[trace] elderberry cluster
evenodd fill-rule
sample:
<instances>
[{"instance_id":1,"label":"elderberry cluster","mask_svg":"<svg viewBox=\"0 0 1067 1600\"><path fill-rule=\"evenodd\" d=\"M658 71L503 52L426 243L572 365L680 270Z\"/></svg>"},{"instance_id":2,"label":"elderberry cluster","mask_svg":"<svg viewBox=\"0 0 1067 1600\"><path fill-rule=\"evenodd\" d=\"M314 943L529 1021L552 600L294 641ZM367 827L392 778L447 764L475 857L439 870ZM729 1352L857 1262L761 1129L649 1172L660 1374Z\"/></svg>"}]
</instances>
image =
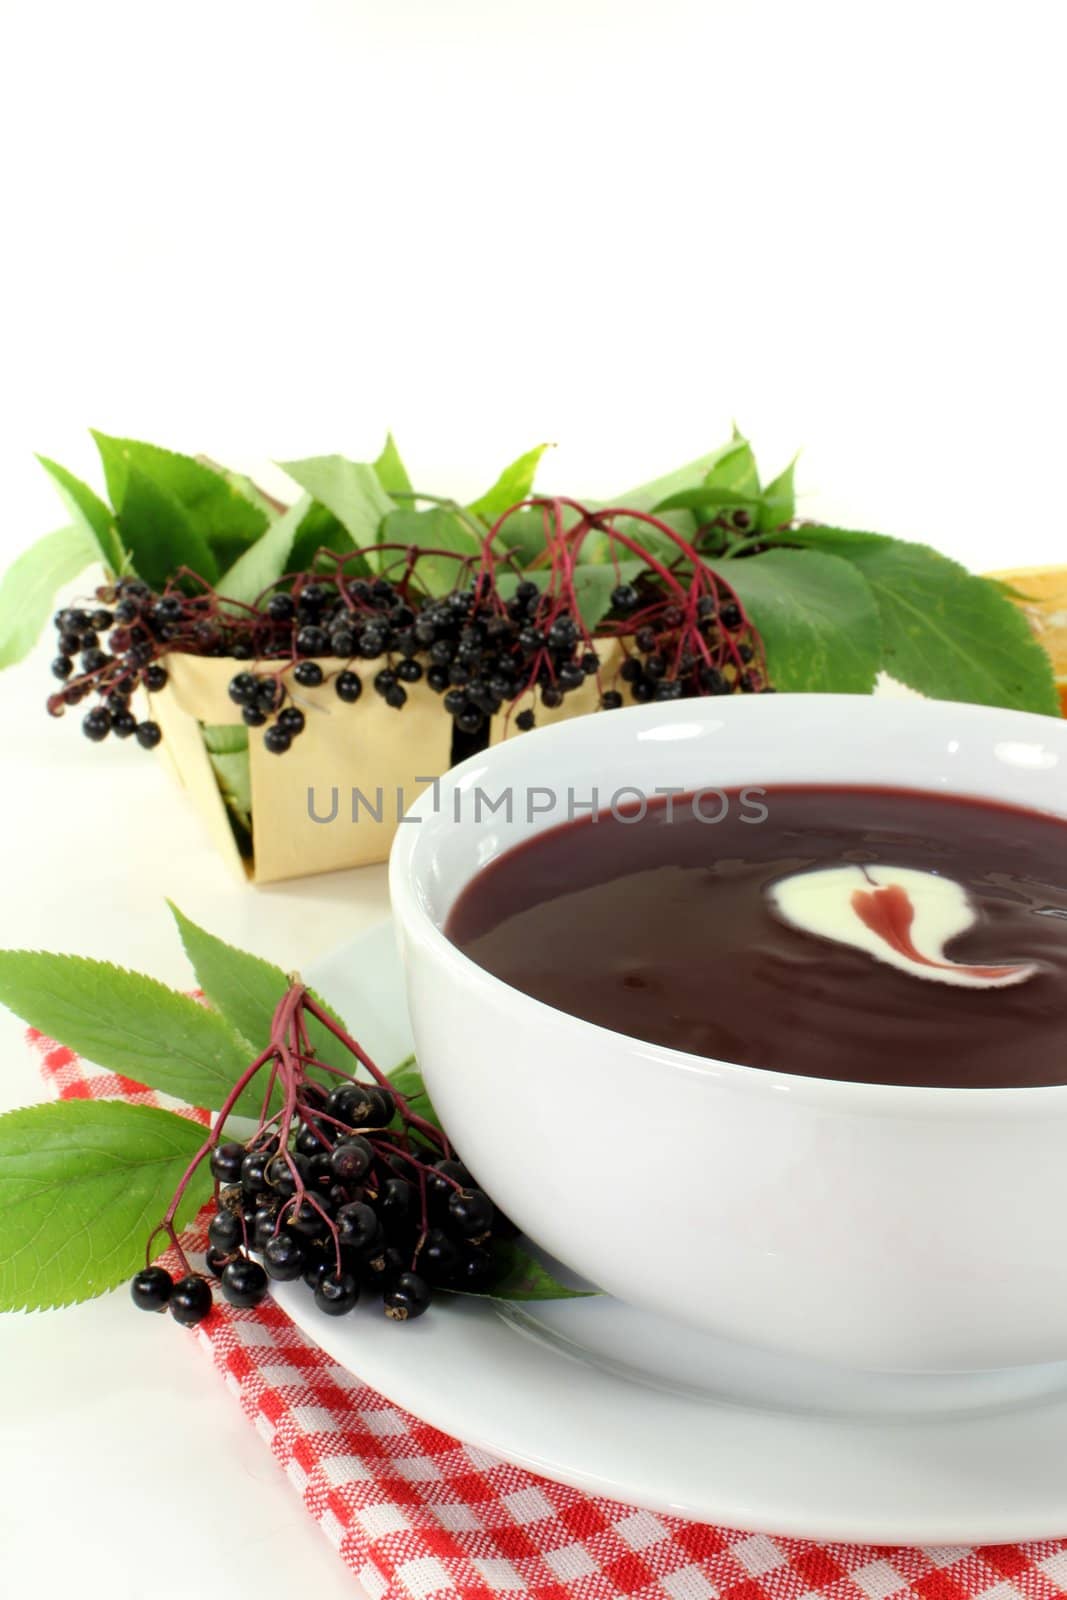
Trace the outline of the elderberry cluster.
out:
<instances>
[{"instance_id":1,"label":"elderberry cluster","mask_svg":"<svg viewBox=\"0 0 1067 1600\"><path fill-rule=\"evenodd\" d=\"M92 742L100 742L112 734L121 740L133 736L142 747L150 750L160 743L160 728L154 720L138 720L131 708L131 699L139 685L157 693L167 681L167 672L155 659L172 606L166 600L157 601L146 585L136 580L127 580L96 590L96 600L108 602L91 609L71 606L54 615L58 652L51 665L52 674L66 686L51 697L48 707L56 716L96 692L99 702L83 717L82 730Z\"/></svg>"},{"instance_id":2,"label":"elderberry cluster","mask_svg":"<svg viewBox=\"0 0 1067 1600\"><path fill-rule=\"evenodd\" d=\"M262 1138L216 1145L209 1160L216 1185L216 1208L209 1223L206 1265L226 1301L238 1307L254 1307L266 1296L270 1282L303 1280L326 1315L343 1316L368 1294L381 1299L388 1319L405 1322L423 1314L438 1289L477 1291L490 1287L496 1271L491 1242L514 1232L460 1162L394 1131L397 1104L389 1090L347 1080L328 1094L310 1081L304 1088L305 1119L294 1123L287 1147ZM211 1312L212 1295L208 1279L192 1272L176 1282L166 1270L154 1265L137 1274L131 1284L132 1299L142 1310L169 1311L182 1324L195 1325Z\"/></svg>"},{"instance_id":3,"label":"elderberry cluster","mask_svg":"<svg viewBox=\"0 0 1067 1600\"><path fill-rule=\"evenodd\" d=\"M755 652L749 640L742 636L747 622L740 608L733 600L720 604L715 595L706 595L697 600L690 619L678 604L658 608L655 621L637 625L619 675L636 703L663 702L698 696L717 696L739 691L743 693L772 692L755 662ZM634 601L619 609L634 611L641 602L637 590L632 590Z\"/></svg>"}]
</instances>

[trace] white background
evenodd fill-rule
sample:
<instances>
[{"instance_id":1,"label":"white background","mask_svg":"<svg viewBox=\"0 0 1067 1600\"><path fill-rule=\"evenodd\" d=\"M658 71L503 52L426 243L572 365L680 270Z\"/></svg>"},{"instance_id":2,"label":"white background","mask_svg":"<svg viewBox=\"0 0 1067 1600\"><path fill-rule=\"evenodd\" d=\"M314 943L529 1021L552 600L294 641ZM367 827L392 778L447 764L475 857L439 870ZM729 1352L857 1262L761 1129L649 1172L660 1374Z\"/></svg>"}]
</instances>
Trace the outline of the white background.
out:
<instances>
[{"instance_id":1,"label":"white background","mask_svg":"<svg viewBox=\"0 0 1067 1600\"><path fill-rule=\"evenodd\" d=\"M185 4L0 0L0 558L63 520L35 449L97 479L88 425L244 464L335 450L367 459L392 426L422 488L477 492L509 457L543 439L557 442L543 485L604 496L715 446L738 418L770 474L799 446L805 513L925 539L976 568L1066 559L1061 464L1065 425L1062 55L1055 4L795 4L609 0L185 0ZM33 1321L0 1317L0 1544L11 1589L117 1596L289 1596L297 1580L323 1600L353 1594L352 1584L190 1342L115 1301ZM228 882L157 764L125 748L96 751L38 709L48 683L39 659L0 681L1 941L93 952L187 981L161 902L170 893L198 920L292 967L385 910L380 871L253 891ZM14 1024L5 1019L0 1100L14 1105L39 1093Z\"/></svg>"}]
</instances>

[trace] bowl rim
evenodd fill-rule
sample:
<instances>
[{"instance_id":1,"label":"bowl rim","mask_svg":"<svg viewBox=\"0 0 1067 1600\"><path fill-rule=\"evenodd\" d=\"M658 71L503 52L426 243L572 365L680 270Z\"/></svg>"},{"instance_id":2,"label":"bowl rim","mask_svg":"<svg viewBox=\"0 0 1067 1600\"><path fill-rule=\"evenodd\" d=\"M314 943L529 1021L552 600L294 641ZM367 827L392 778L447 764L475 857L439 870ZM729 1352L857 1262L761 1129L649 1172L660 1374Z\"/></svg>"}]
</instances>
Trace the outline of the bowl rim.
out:
<instances>
[{"instance_id":1,"label":"bowl rim","mask_svg":"<svg viewBox=\"0 0 1067 1600\"><path fill-rule=\"evenodd\" d=\"M641 1054L652 1065L712 1078L734 1093L782 1098L846 1113L953 1118L1060 1112L1067 1117L1067 1084L964 1088L932 1085L899 1085L814 1077L693 1054L613 1030L550 1005L505 982L476 963L446 936L423 903L416 880L415 855L428 833L400 825L389 854L388 881L393 920L409 935L417 938L457 982L515 1007L519 1024L524 1015L543 1026L565 1026L590 1039L613 1041ZM1060 740L1067 762L1067 720L1030 712L918 697L903 699L865 695L791 694L778 697L722 697L628 707L610 713L614 722L668 723L749 715L760 706L818 707L824 713L854 713L862 707L867 720L884 706L923 719L950 711L979 727L1010 719L1012 727ZM424 822L446 816L442 799L485 770L497 750L515 751L509 740L471 756L448 771L410 806L404 816ZM523 735L522 744L544 748L544 741L567 743L584 718L575 716ZM903 781L899 787L944 798L959 791L924 789ZM1067 824L1067 797L1062 813L1021 806Z\"/></svg>"}]
</instances>

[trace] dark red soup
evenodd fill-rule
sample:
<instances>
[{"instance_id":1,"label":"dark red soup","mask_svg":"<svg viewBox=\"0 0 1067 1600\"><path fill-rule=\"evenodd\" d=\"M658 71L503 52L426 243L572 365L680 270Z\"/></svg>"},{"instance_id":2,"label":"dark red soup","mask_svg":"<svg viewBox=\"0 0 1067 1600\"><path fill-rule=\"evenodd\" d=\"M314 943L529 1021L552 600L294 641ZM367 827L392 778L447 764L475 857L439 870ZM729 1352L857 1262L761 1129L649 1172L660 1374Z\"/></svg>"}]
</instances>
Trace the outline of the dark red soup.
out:
<instances>
[{"instance_id":1,"label":"dark red soup","mask_svg":"<svg viewBox=\"0 0 1067 1600\"><path fill-rule=\"evenodd\" d=\"M881 789L785 787L768 790L760 805L735 793L694 807L686 797L651 804L637 821L605 813L555 828L515 848L480 873L460 896L448 919L446 933L473 960L512 986L566 1012L637 1038L694 1053L783 1072L859 1082L975 1088L1067 1083L1067 824L1038 814L950 796ZM783 916L784 896L797 875L846 868L823 879L840 899L840 937ZM943 898L962 912L964 926L939 944L916 911L912 873L937 875L921 881L941 916Z\"/></svg>"}]
</instances>

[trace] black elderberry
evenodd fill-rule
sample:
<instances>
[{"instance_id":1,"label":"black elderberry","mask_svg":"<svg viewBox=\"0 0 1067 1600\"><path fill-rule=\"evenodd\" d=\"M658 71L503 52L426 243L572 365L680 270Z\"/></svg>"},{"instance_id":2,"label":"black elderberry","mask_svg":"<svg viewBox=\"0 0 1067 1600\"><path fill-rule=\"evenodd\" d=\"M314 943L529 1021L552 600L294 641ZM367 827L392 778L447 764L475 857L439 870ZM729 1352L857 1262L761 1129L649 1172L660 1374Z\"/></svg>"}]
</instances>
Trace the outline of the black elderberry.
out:
<instances>
[{"instance_id":1,"label":"black elderberry","mask_svg":"<svg viewBox=\"0 0 1067 1600\"><path fill-rule=\"evenodd\" d=\"M535 713L532 709L526 708L519 712L515 719L516 727L521 731L530 731L535 727L536 723Z\"/></svg>"},{"instance_id":2,"label":"black elderberry","mask_svg":"<svg viewBox=\"0 0 1067 1600\"><path fill-rule=\"evenodd\" d=\"M325 588L315 582L309 582L301 588L296 598L298 611L302 613L318 613L323 609L329 597Z\"/></svg>"},{"instance_id":3,"label":"black elderberry","mask_svg":"<svg viewBox=\"0 0 1067 1600\"><path fill-rule=\"evenodd\" d=\"M292 620L295 614L295 607L293 599L289 594L277 593L271 597L267 603L266 610L268 617L274 622L283 624Z\"/></svg>"},{"instance_id":4,"label":"black elderberry","mask_svg":"<svg viewBox=\"0 0 1067 1600\"><path fill-rule=\"evenodd\" d=\"M157 664L152 664L146 668L144 675L144 682L148 690L152 692L160 692L168 681L168 675L165 668Z\"/></svg>"},{"instance_id":5,"label":"black elderberry","mask_svg":"<svg viewBox=\"0 0 1067 1600\"><path fill-rule=\"evenodd\" d=\"M387 705L394 709L400 709L407 703L407 693L401 684L397 683L385 691L384 698Z\"/></svg>"},{"instance_id":6,"label":"black elderberry","mask_svg":"<svg viewBox=\"0 0 1067 1600\"><path fill-rule=\"evenodd\" d=\"M133 1302L140 1310L159 1312L165 1309L173 1291L174 1285L171 1275L162 1267L152 1266L137 1273L131 1281L130 1288Z\"/></svg>"},{"instance_id":7,"label":"black elderberry","mask_svg":"<svg viewBox=\"0 0 1067 1600\"><path fill-rule=\"evenodd\" d=\"M254 675L248 672L241 672L234 676L228 684L228 695L233 702L240 706L247 706L252 703L256 694L258 683Z\"/></svg>"},{"instance_id":8,"label":"black elderberry","mask_svg":"<svg viewBox=\"0 0 1067 1600\"><path fill-rule=\"evenodd\" d=\"M319 1281L314 1292L316 1306L327 1315L340 1316L349 1313L357 1303L359 1296L359 1284L354 1275L347 1272L330 1271L324 1274Z\"/></svg>"},{"instance_id":9,"label":"black elderberry","mask_svg":"<svg viewBox=\"0 0 1067 1600\"><path fill-rule=\"evenodd\" d=\"M423 1314L428 1308L432 1299L432 1288L420 1274L413 1272L404 1272L399 1275L384 1293L385 1316L395 1321L410 1321Z\"/></svg>"},{"instance_id":10,"label":"black elderberry","mask_svg":"<svg viewBox=\"0 0 1067 1600\"><path fill-rule=\"evenodd\" d=\"M338 697L345 703L354 703L359 699L362 692L362 682L355 672L347 670L340 672L335 681L335 691Z\"/></svg>"},{"instance_id":11,"label":"black elderberry","mask_svg":"<svg viewBox=\"0 0 1067 1600\"><path fill-rule=\"evenodd\" d=\"M79 634L65 632L60 634L58 641L59 648L65 655L72 656L77 655L81 647Z\"/></svg>"},{"instance_id":12,"label":"black elderberry","mask_svg":"<svg viewBox=\"0 0 1067 1600\"><path fill-rule=\"evenodd\" d=\"M460 1264L461 1252L459 1245L441 1228L431 1228L427 1233L418 1257L420 1270L432 1283L444 1284Z\"/></svg>"},{"instance_id":13,"label":"black elderberry","mask_svg":"<svg viewBox=\"0 0 1067 1600\"><path fill-rule=\"evenodd\" d=\"M224 1298L234 1306L248 1308L258 1305L266 1295L268 1286L267 1276L262 1266L255 1261L238 1257L224 1269L220 1283Z\"/></svg>"},{"instance_id":14,"label":"black elderberry","mask_svg":"<svg viewBox=\"0 0 1067 1600\"><path fill-rule=\"evenodd\" d=\"M182 620L183 608L180 599L174 596L164 596L155 603L152 614L155 620L164 625L176 624Z\"/></svg>"},{"instance_id":15,"label":"black elderberry","mask_svg":"<svg viewBox=\"0 0 1067 1600\"><path fill-rule=\"evenodd\" d=\"M215 1278L220 1279L226 1266L235 1258L235 1252L211 1246L207 1251L205 1257L205 1263L208 1269Z\"/></svg>"},{"instance_id":16,"label":"black elderberry","mask_svg":"<svg viewBox=\"0 0 1067 1600\"><path fill-rule=\"evenodd\" d=\"M366 659L374 659L383 654L387 646L388 636L387 630L372 626L365 626L361 633L359 640L359 654Z\"/></svg>"},{"instance_id":17,"label":"black elderberry","mask_svg":"<svg viewBox=\"0 0 1067 1600\"><path fill-rule=\"evenodd\" d=\"M286 1227L293 1229L296 1233L307 1238L322 1237L328 1232L328 1224L321 1204L316 1204L310 1197L305 1197L299 1203L291 1205L283 1214Z\"/></svg>"},{"instance_id":18,"label":"black elderberry","mask_svg":"<svg viewBox=\"0 0 1067 1600\"><path fill-rule=\"evenodd\" d=\"M294 680L303 687L309 688L321 685L324 679L324 674L322 668L316 661L303 660L298 662L293 670Z\"/></svg>"},{"instance_id":19,"label":"black elderberry","mask_svg":"<svg viewBox=\"0 0 1067 1600\"><path fill-rule=\"evenodd\" d=\"M388 1226L407 1221L415 1211L416 1199L416 1192L411 1183L400 1177L394 1177L386 1180L382 1186L378 1207L378 1214L384 1225Z\"/></svg>"},{"instance_id":20,"label":"black elderberry","mask_svg":"<svg viewBox=\"0 0 1067 1600\"><path fill-rule=\"evenodd\" d=\"M316 625L308 624L298 630L295 641L295 649L298 655L307 657L327 654L329 646L329 640L324 630Z\"/></svg>"},{"instance_id":21,"label":"black elderberry","mask_svg":"<svg viewBox=\"0 0 1067 1600\"><path fill-rule=\"evenodd\" d=\"M208 1237L211 1244L222 1251L234 1251L243 1240L243 1229L240 1219L230 1210L220 1210L212 1217L208 1230Z\"/></svg>"},{"instance_id":22,"label":"black elderberry","mask_svg":"<svg viewBox=\"0 0 1067 1600\"><path fill-rule=\"evenodd\" d=\"M330 1159L330 1153L320 1147L319 1152L308 1157L307 1187L316 1191L322 1198L328 1196L334 1185L335 1179Z\"/></svg>"},{"instance_id":23,"label":"black elderberry","mask_svg":"<svg viewBox=\"0 0 1067 1600\"><path fill-rule=\"evenodd\" d=\"M609 710L621 708L623 704L623 697L618 691L608 690L603 693L601 697L601 708L604 710Z\"/></svg>"},{"instance_id":24,"label":"black elderberry","mask_svg":"<svg viewBox=\"0 0 1067 1600\"><path fill-rule=\"evenodd\" d=\"M269 753L280 754L285 753L291 747L292 737L289 731L279 722L266 729L263 740L264 747Z\"/></svg>"},{"instance_id":25,"label":"black elderberry","mask_svg":"<svg viewBox=\"0 0 1067 1600\"><path fill-rule=\"evenodd\" d=\"M296 1192L297 1182L296 1173L303 1182L306 1176L306 1158L298 1154L278 1154L269 1162L265 1174L270 1188L277 1194L284 1198L289 1198Z\"/></svg>"},{"instance_id":26,"label":"black elderberry","mask_svg":"<svg viewBox=\"0 0 1067 1600\"><path fill-rule=\"evenodd\" d=\"M331 1248L327 1248L324 1240L313 1240L307 1242L304 1247L305 1260L302 1275L303 1280L308 1287L314 1290L323 1277L336 1267L336 1252Z\"/></svg>"},{"instance_id":27,"label":"black elderberry","mask_svg":"<svg viewBox=\"0 0 1067 1600\"><path fill-rule=\"evenodd\" d=\"M377 1106L369 1085L345 1082L331 1091L326 1102L326 1109L333 1118L350 1126L368 1126L374 1122Z\"/></svg>"},{"instance_id":28,"label":"black elderberry","mask_svg":"<svg viewBox=\"0 0 1067 1600\"><path fill-rule=\"evenodd\" d=\"M211 1153L209 1165L212 1175L222 1184L233 1184L240 1181L243 1162L246 1154L244 1146L234 1141L229 1141L216 1146Z\"/></svg>"},{"instance_id":29,"label":"black elderberry","mask_svg":"<svg viewBox=\"0 0 1067 1600\"><path fill-rule=\"evenodd\" d=\"M584 684L585 675L581 667L573 663L566 663L559 669L558 682L559 686L564 693L572 692Z\"/></svg>"},{"instance_id":30,"label":"black elderberry","mask_svg":"<svg viewBox=\"0 0 1067 1600\"><path fill-rule=\"evenodd\" d=\"M719 610L719 619L723 626L734 631L742 625L742 614L738 605L733 602L728 602Z\"/></svg>"},{"instance_id":31,"label":"black elderberry","mask_svg":"<svg viewBox=\"0 0 1067 1600\"><path fill-rule=\"evenodd\" d=\"M413 659L405 659L400 662L396 669L396 675L402 682L411 683L419 681L423 675L423 669L420 663Z\"/></svg>"},{"instance_id":32,"label":"black elderberry","mask_svg":"<svg viewBox=\"0 0 1067 1600\"><path fill-rule=\"evenodd\" d=\"M658 702L664 702L676 700L682 698L683 688L681 682L676 679L664 679L655 684L654 699Z\"/></svg>"},{"instance_id":33,"label":"black elderberry","mask_svg":"<svg viewBox=\"0 0 1067 1600\"><path fill-rule=\"evenodd\" d=\"M310 1119L301 1127L297 1136L295 1148L299 1154L310 1159L325 1149L325 1144L320 1131L322 1125Z\"/></svg>"},{"instance_id":34,"label":"black elderberry","mask_svg":"<svg viewBox=\"0 0 1067 1600\"><path fill-rule=\"evenodd\" d=\"M375 675L373 682L373 686L378 693L384 696L396 683L396 673L390 668L384 668Z\"/></svg>"},{"instance_id":35,"label":"black elderberry","mask_svg":"<svg viewBox=\"0 0 1067 1600\"><path fill-rule=\"evenodd\" d=\"M278 715L278 726L284 729L292 738L297 736L305 729L305 715L299 708L292 706L285 706Z\"/></svg>"},{"instance_id":36,"label":"black elderberry","mask_svg":"<svg viewBox=\"0 0 1067 1600\"><path fill-rule=\"evenodd\" d=\"M197 1325L207 1317L212 1307L212 1297L209 1283L202 1277L190 1273L175 1284L168 1303L169 1310L176 1321L185 1326Z\"/></svg>"},{"instance_id":37,"label":"black elderberry","mask_svg":"<svg viewBox=\"0 0 1067 1600\"><path fill-rule=\"evenodd\" d=\"M94 742L100 742L106 737L111 728L111 717L108 711L103 706L97 706L87 713L82 722L82 728L85 736Z\"/></svg>"},{"instance_id":38,"label":"black elderberry","mask_svg":"<svg viewBox=\"0 0 1067 1600\"><path fill-rule=\"evenodd\" d=\"M128 624L136 620L139 614L139 606L135 600L123 597L114 608L114 618L117 623Z\"/></svg>"},{"instance_id":39,"label":"black elderberry","mask_svg":"<svg viewBox=\"0 0 1067 1600\"><path fill-rule=\"evenodd\" d=\"M285 1282L294 1281L302 1275L306 1264L306 1254L304 1244L290 1234L282 1232L271 1237L262 1248L263 1266L270 1279Z\"/></svg>"},{"instance_id":40,"label":"black elderberry","mask_svg":"<svg viewBox=\"0 0 1067 1600\"><path fill-rule=\"evenodd\" d=\"M645 664L645 674L654 680L662 679L667 674L668 664L661 654L652 654Z\"/></svg>"},{"instance_id":41,"label":"black elderberry","mask_svg":"<svg viewBox=\"0 0 1067 1600\"><path fill-rule=\"evenodd\" d=\"M255 704L268 713L274 711L282 699L284 692L280 683L276 678L268 677L257 681L255 697Z\"/></svg>"},{"instance_id":42,"label":"black elderberry","mask_svg":"<svg viewBox=\"0 0 1067 1600\"><path fill-rule=\"evenodd\" d=\"M263 1250L270 1239L277 1236L278 1213L274 1208L258 1207L253 1214L250 1242L253 1249Z\"/></svg>"},{"instance_id":43,"label":"black elderberry","mask_svg":"<svg viewBox=\"0 0 1067 1600\"><path fill-rule=\"evenodd\" d=\"M398 1247L387 1245L383 1247L379 1245L368 1254L365 1253L359 1264L361 1280L365 1286L379 1293L385 1289L405 1270L410 1266L410 1251L402 1252Z\"/></svg>"},{"instance_id":44,"label":"black elderberry","mask_svg":"<svg viewBox=\"0 0 1067 1600\"><path fill-rule=\"evenodd\" d=\"M530 580L523 580L518 585L515 592L515 598L525 602L538 598L540 594L540 589L537 583Z\"/></svg>"},{"instance_id":45,"label":"black elderberry","mask_svg":"<svg viewBox=\"0 0 1067 1600\"><path fill-rule=\"evenodd\" d=\"M460 1234L467 1238L479 1239L487 1234L492 1226L494 1211L492 1202L484 1192L477 1189L452 1190L448 1202L448 1211L451 1222Z\"/></svg>"},{"instance_id":46,"label":"black elderberry","mask_svg":"<svg viewBox=\"0 0 1067 1600\"><path fill-rule=\"evenodd\" d=\"M563 695L559 689L550 686L543 689L541 695L542 702L545 707L552 709L559 707L563 701Z\"/></svg>"},{"instance_id":47,"label":"black elderberry","mask_svg":"<svg viewBox=\"0 0 1067 1600\"><path fill-rule=\"evenodd\" d=\"M113 616L110 611L103 609L97 609L91 614L90 621L91 627L98 632L104 632L112 626Z\"/></svg>"},{"instance_id":48,"label":"black elderberry","mask_svg":"<svg viewBox=\"0 0 1067 1600\"><path fill-rule=\"evenodd\" d=\"M379 1232L379 1219L371 1206L364 1202L354 1201L339 1208L334 1221L340 1243L343 1247L362 1250L375 1242Z\"/></svg>"},{"instance_id":49,"label":"black elderberry","mask_svg":"<svg viewBox=\"0 0 1067 1600\"><path fill-rule=\"evenodd\" d=\"M655 686L652 680L643 676L632 683L631 688L631 695L636 703L645 703L652 700L655 692Z\"/></svg>"},{"instance_id":50,"label":"black elderberry","mask_svg":"<svg viewBox=\"0 0 1067 1600\"><path fill-rule=\"evenodd\" d=\"M469 734L477 734L484 724L484 715L478 707L465 703L463 708L455 716L456 725L463 732Z\"/></svg>"},{"instance_id":51,"label":"black elderberry","mask_svg":"<svg viewBox=\"0 0 1067 1600\"><path fill-rule=\"evenodd\" d=\"M433 665L428 668L426 675L427 684L435 693L443 693L447 688L449 683L448 672L443 666Z\"/></svg>"},{"instance_id":52,"label":"black elderberry","mask_svg":"<svg viewBox=\"0 0 1067 1600\"><path fill-rule=\"evenodd\" d=\"M51 669L52 675L61 680L69 678L73 669L73 662L68 655L59 655L52 660Z\"/></svg>"},{"instance_id":53,"label":"black elderberry","mask_svg":"<svg viewBox=\"0 0 1067 1600\"><path fill-rule=\"evenodd\" d=\"M350 657L355 654L358 646L357 636L352 628L345 626L333 629L330 635L330 647L333 654L342 657Z\"/></svg>"},{"instance_id":54,"label":"black elderberry","mask_svg":"<svg viewBox=\"0 0 1067 1600\"><path fill-rule=\"evenodd\" d=\"M120 739L128 738L136 732L137 725L135 716L125 707L118 711L112 712L112 732Z\"/></svg>"},{"instance_id":55,"label":"black elderberry","mask_svg":"<svg viewBox=\"0 0 1067 1600\"><path fill-rule=\"evenodd\" d=\"M451 1194L462 1188L470 1188L472 1184L471 1174L462 1163L452 1158L442 1158L434 1162L431 1172L426 1177L427 1192L431 1197L440 1198L446 1201Z\"/></svg>"},{"instance_id":56,"label":"black elderberry","mask_svg":"<svg viewBox=\"0 0 1067 1600\"><path fill-rule=\"evenodd\" d=\"M468 1245L463 1251L458 1265L453 1271L450 1282L455 1288L475 1292L484 1291L491 1286L496 1275L496 1265L490 1252L481 1245Z\"/></svg>"},{"instance_id":57,"label":"black elderberry","mask_svg":"<svg viewBox=\"0 0 1067 1600\"><path fill-rule=\"evenodd\" d=\"M242 707L242 719L247 726L252 727L264 726L267 721L267 713L257 705L253 704Z\"/></svg>"},{"instance_id":58,"label":"black elderberry","mask_svg":"<svg viewBox=\"0 0 1067 1600\"><path fill-rule=\"evenodd\" d=\"M81 653L80 664L82 672L87 674L97 672L107 665L112 658L105 652L97 648L88 648Z\"/></svg>"},{"instance_id":59,"label":"black elderberry","mask_svg":"<svg viewBox=\"0 0 1067 1600\"><path fill-rule=\"evenodd\" d=\"M373 1159L373 1148L366 1139L357 1136L337 1144L331 1154L331 1163L335 1177L343 1183L358 1183L370 1169Z\"/></svg>"},{"instance_id":60,"label":"black elderberry","mask_svg":"<svg viewBox=\"0 0 1067 1600\"><path fill-rule=\"evenodd\" d=\"M612 591L610 599L613 609L626 613L633 611L639 603L639 594L633 584L625 583L619 585Z\"/></svg>"}]
</instances>

